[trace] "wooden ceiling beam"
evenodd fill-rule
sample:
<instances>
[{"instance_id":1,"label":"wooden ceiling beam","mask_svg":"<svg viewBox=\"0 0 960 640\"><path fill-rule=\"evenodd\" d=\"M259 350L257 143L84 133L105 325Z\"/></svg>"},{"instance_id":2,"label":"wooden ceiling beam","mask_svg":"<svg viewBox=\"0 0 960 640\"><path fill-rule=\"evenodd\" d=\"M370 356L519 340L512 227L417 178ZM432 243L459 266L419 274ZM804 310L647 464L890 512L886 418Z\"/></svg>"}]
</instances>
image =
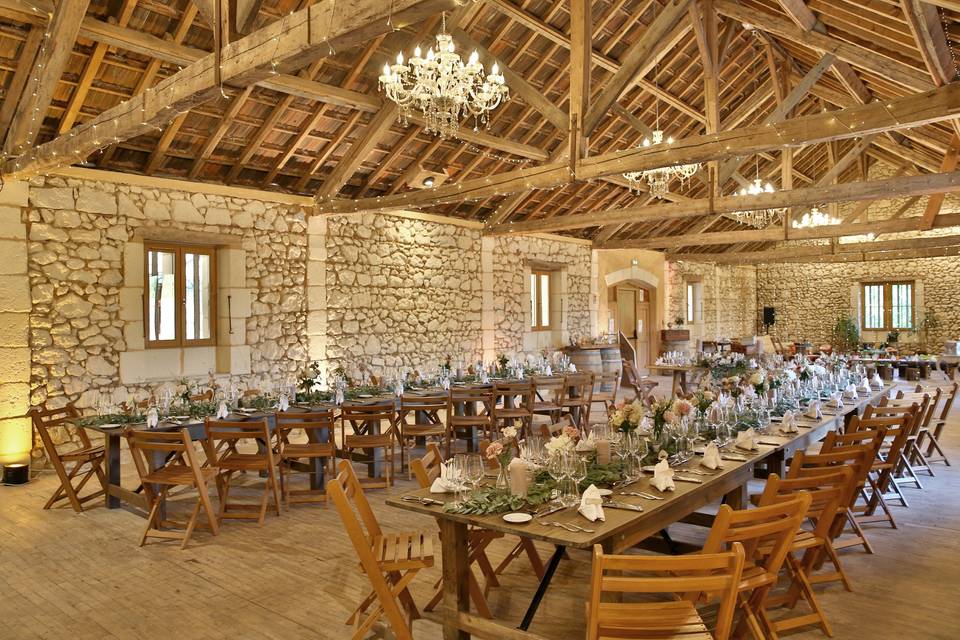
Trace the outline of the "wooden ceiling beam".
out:
<instances>
[{"instance_id":1,"label":"wooden ceiling beam","mask_svg":"<svg viewBox=\"0 0 960 640\"><path fill-rule=\"evenodd\" d=\"M158 140L157 144L149 156L144 171L145 175L151 175L162 163L167 152L189 113L183 112L176 116L171 122L167 124Z\"/></svg>"},{"instance_id":2,"label":"wooden ceiling beam","mask_svg":"<svg viewBox=\"0 0 960 640\"><path fill-rule=\"evenodd\" d=\"M380 110L366 126L362 134L339 160L330 175L326 177L316 196L320 198L335 196L360 166L374 148L376 144L393 125L396 121L399 109L392 102Z\"/></svg>"},{"instance_id":3,"label":"wooden ceiling beam","mask_svg":"<svg viewBox=\"0 0 960 640\"><path fill-rule=\"evenodd\" d=\"M264 0L235 0L235 13L233 23L236 32L240 34L247 34L254 29L259 12L264 3Z\"/></svg>"},{"instance_id":4,"label":"wooden ceiling beam","mask_svg":"<svg viewBox=\"0 0 960 640\"><path fill-rule=\"evenodd\" d=\"M872 133L899 129L952 119L960 115L960 85L952 84L934 90L897 99L792 119L781 123L762 125L714 134L683 138L670 145L665 144L610 152L584 159L573 173L567 164L553 163L421 191L417 193L345 202L324 201L324 210L329 213L421 207L512 193L533 188L548 188L576 180L590 180L631 171L639 171L673 165L724 159L788 147L799 147L815 143L859 137Z\"/></svg>"},{"instance_id":5,"label":"wooden ceiling beam","mask_svg":"<svg viewBox=\"0 0 960 640\"><path fill-rule=\"evenodd\" d=\"M289 14L224 48L220 74L224 83L241 87L259 82L278 72L286 72L321 59L332 51L358 44L389 30L386 18L392 8L393 24L409 24L454 6L456 0L397 0L387 5L375 0L362 0L350 4L325 2ZM27 151L21 157L7 161L5 174L23 177L68 164L97 150L104 140L126 140L169 122L179 113L214 98L221 90L216 81L215 55L209 54L147 91L103 112L96 117L51 141ZM74 30L80 27L82 12L78 16L71 13ZM87 1L78 0L61 5L72 8Z\"/></svg>"},{"instance_id":6,"label":"wooden ceiling beam","mask_svg":"<svg viewBox=\"0 0 960 640\"><path fill-rule=\"evenodd\" d=\"M669 249L674 247L693 246L707 246L731 244L739 242L773 242L789 240L802 240L825 239L857 235L919 231L920 218L914 217L863 223L830 225L800 229L792 229L788 237L782 228L739 230L674 235L625 241L611 241L597 248ZM935 220L935 228L943 228L960 225L960 214L943 214Z\"/></svg>"},{"instance_id":7,"label":"wooden ceiling beam","mask_svg":"<svg viewBox=\"0 0 960 640\"><path fill-rule=\"evenodd\" d=\"M49 26L34 60L31 73L23 90L7 132L4 149L7 154L22 153L33 145L52 101L55 90L68 63L90 0L73 0L69 2L61 2L52 10Z\"/></svg>"},{"instance_id":8,"label":"wooden ceiling beam","mask_svg":"<svg viewBox=\"0 0 960 640\"><path fill-rule=\"evenodd\" d=\"M79 114L87 95L98 72L108 49L108 45L102 42L96 42L89 56L75 88L71 95L58 126L58 133L62 134L72 128ZM126 27L130 20L139 0L124 0L116 20L116 24L121 27Z\"/></svg>"},{"instance_id":9,"label":"wooden ceiling beam","mask_svg":"<svg viewBox=\"0 0 960 640\"><path fill-rule=\"evenodd\" d=\"M800 261L804 262L825 257L836 256L844 260L860 261L859 256L865 253L878 255L882 253L943 248L952 248L960 250L960 235L947 235L893 240L856 243L839 243L835 245L799 245L760 251L749 251L734 253L698 253L686 252L665 254L666 259L673 261L678 260L724 264L739 264ZM886 259L900 259L899 255L891 256Z\"/></svg>"},{"instance_id":10,"label":"wooden ceiling beam","mask_svg":"<svg viewBox=\"0 0 960 640\"><path fill-rule=\"evenodd\" d=\"M31 77L35 59L39 51L44 38L45 31L44 27L35 25L31 27L17 56L19 63L11 81L6 90L6 95L0 113L0 144L9 132L11 123L28 81Z\"/></svg>"},{"instance_id":11,"label":"wooden ceiling beam","mask_svg":"<svg viewBox=\"0 0 960 640\"><path fill-rule=\"evenodd\" d=\"M740 3L729 0L716 0L717 11L728 17L751 25L761 30L771 34L817 50L824 54L832 53L841 60L908 88L921 91L929 88L932 84L926 76L907 64L878 55L864 47L836 39L816 29L802 27L778 16L750 8ZM796 5L797 14L788 12L792 17L799 14L801 6L809 11L802 0L781 0L781 5Z\"/></svg>"},{"instance_id":12,"label":"wooden ceiling beam","mask_svg":"<svg viewBox=\"0 0 960 640\"><path fill-rule=\"evenodd\" d=\"M953 59L940 18L938 10L935 6L919 0L899 0L909 27L914 36L923 59L935 85L939 86L953 81L957 75Z\"/></svg>"},{"instance_id":13,"label":"wooden ceiling beam","mask_svg":"<svg viewBox=\"0 0 960 640\"><path fill-rule=\"evenodd\" d=\"M570 80L569 115L567 131L567 157L571 170L588 153L589 147L588 137L591 132L586 124L590 109L591 86L592 22L591 16L592 0L571 0L570 51Z\"/></svg>"},{"instance_id":14,"label":"wooden ceiling beam","mask_svg":"<svg viewBox=\"0 0 960 640\"><path fill-rule=\"evenodd\" d=\"M618 101L622 94L636 78L642 78L654 67L658 51L672 44L667 37L687 12L691 0L671 0L657 15L636 41L630 45L621 58L620 67L605 84L594 100L584 121L584 136L590 136L602 118L608 114L611 105Z\"/></svg>"},{"instance_id":15,"label":"wooden ceiling beam","mask_svg":"<svg viewBox=\"0 0 960 640\"><path fill-rule=\"evenodd\" d=\"M664 219L678 219L717 215L738 211L805 206L830 202L846 202L960 191L960 171L937 174L926 174L871 181L824 185L746 196L733 195L714 198L691 199L683 203L636 207L585 214L573 214L549 219L496 225L485 230L492 235L555 232L590 227Z\"/></svg>"},{"instance_id":16,"label":"wooden ceiling beam","mask_svg":"<svg viewBox=\"0 0 960 640\"><path fill-rule=\"evenodd\" d=\"M940 213L944 200L944 193L932 194L928 201L922 219L922 229L932 229L936 218ZM950 146L944 157L941 167L941 171L947 172L956 170L960 156L960 136L955 134L952 138Z\"/></svg>"}]
</instances>

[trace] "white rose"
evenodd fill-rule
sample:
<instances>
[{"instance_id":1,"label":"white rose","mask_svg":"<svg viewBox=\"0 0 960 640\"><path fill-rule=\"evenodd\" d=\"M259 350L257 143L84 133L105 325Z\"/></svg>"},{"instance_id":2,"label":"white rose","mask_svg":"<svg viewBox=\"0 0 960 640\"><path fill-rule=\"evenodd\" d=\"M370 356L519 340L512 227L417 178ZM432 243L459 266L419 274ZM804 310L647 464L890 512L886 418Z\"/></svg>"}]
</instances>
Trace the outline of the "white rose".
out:
<instances>
[{"instance_id":1,"label":"white rose","mask_svg":"<svg viewBox=\"0 0 960 640\"><path fill-rule=\"evenodd\" d=\"M502 429L502 436L507 439L514 439L517 435L517 428L509 426Z\"/></svg>"}]
</instances>

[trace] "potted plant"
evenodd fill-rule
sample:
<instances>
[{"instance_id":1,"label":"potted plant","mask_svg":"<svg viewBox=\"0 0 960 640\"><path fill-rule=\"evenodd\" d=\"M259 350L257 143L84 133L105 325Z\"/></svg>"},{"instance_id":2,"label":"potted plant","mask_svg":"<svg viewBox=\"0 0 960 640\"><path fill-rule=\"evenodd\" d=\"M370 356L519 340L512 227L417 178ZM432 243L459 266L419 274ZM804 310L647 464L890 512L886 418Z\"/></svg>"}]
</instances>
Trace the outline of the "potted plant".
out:
<instances>
[{"instance_id":1,"label":"potted plant","mask_svg":"<svg viewBox=\"0 0 960 640\"><path fill-rule=\"evenodd\" d=\"M860 344L860 333L859 328L853 318L841 316L837 320L834 326L831 341L836 351L843 353L850 353L858 349Z\"/></svg>"},{"instance_id":2,"label":"potted plant","mask_svg":"<svg viewBox=\"0 0 960 640\"><path fill-rule=\"evenodd\" d=\"M918 335L919 342L918 349L925 352L931 352L930 345L928 344L931 331L936 331L940 326L940 322L934 311L930 310L925 312L921 318L917 322L915 331Z\"/></svg>"},{"instance_id":3,"label":"potted plant","mask_svg":"<svg viewBox=\"0 0 960 640\"><path fill-rule=\"evenodd\" d=\"M898 344L900 331L897 328L887 333L887 342L891 344Z\"/></svg>"}]
</instances>

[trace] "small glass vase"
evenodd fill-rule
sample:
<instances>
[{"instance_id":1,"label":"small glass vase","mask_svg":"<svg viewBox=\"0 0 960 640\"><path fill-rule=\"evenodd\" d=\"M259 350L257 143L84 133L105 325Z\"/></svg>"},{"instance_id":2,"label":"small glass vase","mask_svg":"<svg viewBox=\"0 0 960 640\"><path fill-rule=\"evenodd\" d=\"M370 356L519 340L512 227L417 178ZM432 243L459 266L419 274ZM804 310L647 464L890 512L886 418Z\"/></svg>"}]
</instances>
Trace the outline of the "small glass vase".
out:
<instances>
[{"instance_id":1,"label":"small glass vase","mask_svg":"<svg viewBox=\"0 0 960 640\"><path fill-rule=\"evenodd\" d=\"M500 491L510 491L510 481L508 469L508 465L501 462L500 469L495 482L495 488Z\"/></svg>"}]
</instances>

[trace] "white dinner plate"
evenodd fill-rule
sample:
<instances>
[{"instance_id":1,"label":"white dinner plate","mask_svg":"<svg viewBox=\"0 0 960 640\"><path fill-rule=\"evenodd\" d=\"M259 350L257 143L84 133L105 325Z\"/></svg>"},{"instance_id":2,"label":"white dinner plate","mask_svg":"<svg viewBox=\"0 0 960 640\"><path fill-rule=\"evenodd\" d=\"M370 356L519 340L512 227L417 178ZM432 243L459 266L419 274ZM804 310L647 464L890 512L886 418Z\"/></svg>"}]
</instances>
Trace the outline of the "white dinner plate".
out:
<instances>
[{"instance_id":1,"label":"white dinner plate","mask_svg":"<svg viewBox=\"0 0 960 640\"><path fill-rule=\"evenodd\" d=\"M358 394L357 397L362 399L366 399L371 398L374 396L370 394Z\"/></svg>"},{"instance_id":2,"label":"white dinner plate","mask_svg":"<svg viewBox=\"0 0 960 640\"><path fill-rule=\"evenodd\" d=\"M532 514L526 513L518 513L509 513L502 516L503 520L509 523L520 524L530 522L533 518Z\"/></svg>"},{"instance_id":3,"label":"white dinner plate","mask_svg":"<svg viewBox=\"0 0 960 640\"><path fill-rule=\"evenodd\" d=\"M101 423L100 428L107 429L118 428L122 426L121 424L113 423L105 423L107 424L102 424Z\"/></svg>"}]
</instances>

